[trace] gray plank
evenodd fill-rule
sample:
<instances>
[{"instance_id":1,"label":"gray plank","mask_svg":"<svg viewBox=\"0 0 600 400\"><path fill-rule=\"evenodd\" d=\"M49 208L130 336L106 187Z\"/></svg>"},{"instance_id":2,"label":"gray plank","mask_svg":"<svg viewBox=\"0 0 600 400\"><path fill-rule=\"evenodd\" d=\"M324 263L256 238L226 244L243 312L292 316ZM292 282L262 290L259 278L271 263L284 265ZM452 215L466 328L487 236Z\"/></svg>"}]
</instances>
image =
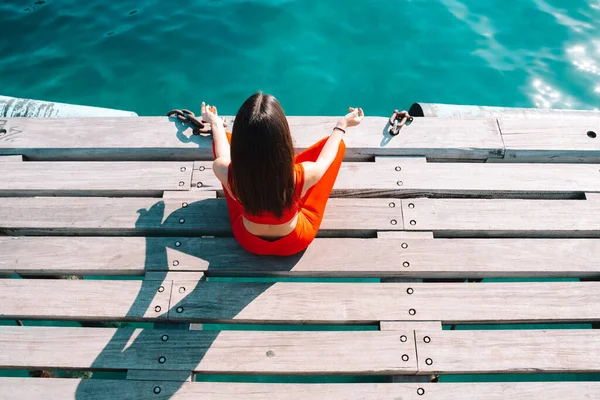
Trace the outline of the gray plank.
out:
<instances>
[{"instance_id":1,"label":"gray plank","mask_svg":"<svg viewBox=\"0 0 600 400\"><path fill-rule=\"evenodd\" d=\"M15 155L13 156L0 156L0 163L19 163L23 161L23 157L20 155Z\"/></svg>"},{"instance_id":2,"label":"gray plank","mask_svg":"<svg viewBox=\"0 0 600 400\"><path fill-rule=\"evenodd\" d=\"M205 276L203 272L191 271L146 271L144 278L146 280L158 280L163 281L182 280L197 281L202 280Z\"/></svg>"},{"instance_id":3,"label":"gray plank","mask_svg":"<svg viewBox=\"0 0 600 400\"><path fill-rule=\"evenodd\" d=\"M389 239L391 240L396 239L400 240L401 239L433 239L434 237L433 232L421 231L377 231L377 239Z\"/></svg>"},{"instance_id":4,"label":"gray plank","mask_svg":"<svg viewBox=\"0 0 600 400\"><path fill-rule=\"evenodd\" d=\"M162 320L166 318L169 307L171 281L122 281L94 280L55 280L1 279L0 284L0 319L26 319L71 320L79 321L90 320L137 321Z\"/></svg>"},{"instance_id":5,"label":"gray plank","mask_svg":"<svg viewBox=\"0 0 600 400\"><path fill-rule=\"evenodd\" d=\"M209 282L186 282L174 281L169 316L169 320L181 322L222 322L231 321L242 323L374 323L380 321L440 321L446 324L463 323L591 322L600 319L600 304L596 301L600 283L592 282L486 283L482 284L460 283L295 283L288 282L268 283L245 283Z\"/></svg>"},{"instance_id":6,"label":"gray plank","mask_svg":"<svg viewBox=\"0 0 600 400\"><path fill-rule=\"evenodd\" d=\"M600 320L600 305L595 300L600 287L599 282L562 282L494 283L475 284L469 283L342 283L255 282L249 283L210 281L200 281L194 276L194 280L174 281L169 295L170 281L143 281L33 280L0 279L0 319L92 320L97 319L120 321L147 321L164 318L168 310L169 319L176 322L278 323L287 324L309 323L316 324L378 323L382 321L440 321L447 323L587 322ZM161 284L165 289L161 292L157 291Z\"/></svg>"},{"instance_id":7,"label":"gray plank","mask_svg":"<svg viewBox=\"0 0 600 400\"><path fill-rule=\"evenodd\" d=\"M277 332L255 331L182 331L178 330L89 328L42 328L4 327L0 332L0 368L24 369L28 368L87 369L154 369L159 371L176 369L207 373L263 374L416 374L415 344L409 332L385 332L373 331L351 332ZM405 343L398 339L400 335L406 335L408 339ZM407 362L402 359L404 354L408 356ZM65 351L59 351L60 346L64 346ZM360 352L348 350L361 348Z\"/></svg>"},{"instance_id":8,"label":"gray plank","mask_svg":"<svg viewBox=\"0 0 600 400\"><path fill-rule=\"evenodd\" d=\"M378 157L376 162L343 162L331 197L381 197L386 196L400 198L425 196L430 197L478 197L529 198L572 198L581 197L584 192L600 192L599 166L595 164L547 164L475 163L445 163L426 162L418 158L390 157ZM214 175L211 162L195 162L192 180L192 193L217 190L222 192L221 184Z\"/></svg>"},{"instance_id":9,"label":"gray plank","mask_svg":"<svg viewBox=\"0 0 600 400\"><path fill-rule=\"evenodd\" d=\"M442 330L442 325L441 321L382 321L380 324L380 330L385 331L394 331L417 330Z\"/></svg>"},{"instance_id":10,"label":"gray plank","mask_svg":"<svg viewBox=\"0 0 600 400\"><path fill-rule=\"evenodd\" d=\"M524 119L500 118L499 125L506 148L505 157L506 161L529 162L583 162L587 163L600 161L600 137L589 137L586 132L592 131L600 136L600 118L579 118L545 119L528 120Z\"/></svg>"},{"instance_id":11,"label":"gray plank","mask_svg":"<svg viewBox=\"0 0 600 400\"><path fill-rule=\"evenodd\" d=\"M144 274L145 268L151 266L154 260L159 261L162 248L152 245L152 239L128 237L97 238L93 237L0 237L0 270L4 273L32 274L39 275L136 275L140 276ZM174 240L165 238L165 243L170 243Z\"/></svg>"},{"instance_id":12,"label":"gray plank","mask_svg":"<svg viewBox=\"0 0 600 400\"><path fill-rule=\"evenodd\" d=\"M537 398L548 400L559 400L570 399L575 400L594 399L600 397L600 382L498 382L476 383L425 383L379 384L369 383L347 384L285 384L200 382L178 383L163 381L155 381L151 382L95 379L91 380L63 379L0 378L0 388L5 400L73 400L77 399L96 400L144 400L150 398L162 400L168 399L185 400L262 400L266 398L274 400L301 400L322 398L333 400L419 400L423 399L440 400L529 400ZM157 387L161 390L158 395L154 392Z\"/></svg>"},{"instance_id":13,"label":"gray plank","mask_svg":"<svg viewBox=\"0 0 600 400\"><path fill-rule=\"evenodd\" d=\"M68 195L87 196L159 196L165 191L189 191L190 187L193 162L178 162L25 162L12 164L4 169L0 177L0 196L42 196L47 195L64 196Z\"/></svg>"},{"instance_id":14,"label":"gray plank","mask_svg":"<svg viewBox=\"0 0 600 400\"><path fill-rule=\"evenodd\" d=\"M141 117L137 118L99 118L89 119L81 118L55 119L17 118L0 120L4 127L11 132L10 141L0 139L0 155L22 154L31 159L56 160L92 159L97 160L212 160L211 137L191 136L191 130L170 121L165 117ZM403 127L401 136L391 137L387 132L387 117L367 117L360 126L355 128L345 138L348 148L347 159L366 159L375 155L416 155L448 159L484 159L501 156L503 147L496 120L491 118L473 119L461 119L425 118L416 120L409 126ZM301 151L329 134L339 117L288 117L296 148Z\"/></svg>"},{"instance_id":15,"label":"gray plank","mask_svg":"<svg viewBox=\"0 0 600 400\"><path fill-rule=\"evenodd\" d=\"M600 372L600 332L593 330L507 330L505 331L417 331L416 336L419 367L419 374L442 373L563 373Z\"/></svg>"},{"instance_id":16,"label":"gray plank","mask_svg":"<svg viewBox=\"0 0 600 400\"><path fill-rule=\"evenodd\" d=\"M202 235L231 234L231 225L224 199L187 200L181 199L124 198L105 198L40 197L36 198L0 198L0 233L9 234L41 234L138 235ZM380 229L402 229L401 211L399 200L389 199L331 199L328 203L321 227L321 233L344 231L351 234L367 232L373 233ZM389 204L395 201L399 207L392 208Z\"/></svg>"},{"instance_id":17,"label":"gray plank","mask_svg":"<svg viewBox=\"0 0 600 400\"><path fill-rule=\"evenodd\" d=\"M418 386L423 390L423 396L419 396L418 399L444 400L529 400L538 398L548 400L562 400L566 399L579 400L587 400L597 398L600 394L600 385L596 382L524 382L520 383L514 382L487 382L485 383L453 383L443 384L439 383L423 384Z\"/></svg>"},{"instance_id":18,"label":"gray plank","mask_svg":"<svg viewBox=\"0 0 600 400\"><path fill-rule=\"evenodd\" d=\"M597 201L589 200L518 200L496 199L411 199L402 201L405 229L413 231L433 231L436 237L484 236L511 237L600 237L600 208Z\"/></svg>"},{"instance_id":19,"label":"gray plank","mask_svg":"<svg viewBox=\"0 0 600 400\"><path fill-rule=\"evenodd\" d=\"M167 271L188 273L192 271L204 272L209 276L253 276L340 277L464 278L503 277L598 277L600 270L596 262L600 254L600 239L423 239L410 236L390 239L330 238L317 238L302 255L287 257L269 257L252 255L240 247L234 238L134 237L0 237L0 274L17 273L23 275L124 275L139 276L152 273L163 274Z\"/></svg>"}]
</instances>

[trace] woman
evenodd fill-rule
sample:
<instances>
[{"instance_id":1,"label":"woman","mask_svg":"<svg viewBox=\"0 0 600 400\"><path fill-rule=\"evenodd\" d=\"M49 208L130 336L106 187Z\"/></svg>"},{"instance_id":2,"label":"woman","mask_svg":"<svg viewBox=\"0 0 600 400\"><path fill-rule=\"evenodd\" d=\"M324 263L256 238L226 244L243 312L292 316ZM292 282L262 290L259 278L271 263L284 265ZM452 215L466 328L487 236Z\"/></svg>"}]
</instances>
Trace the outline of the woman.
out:
<instances>
[{"instance_id":1,"label":"woman","mask_svg":"<svg viewBox=\"0 0 600 400\"><path fill-rule=\"evenodd\" d=\"M222 184L227 202L234 235L242 247L255 254L284 256L295 254L306 249L316 236L322 220L326 204L343 160L345 148L342 138L348 128L359 125L365 115L361 108L353 109L333 127L331 134L295 157L289 125L279 102L272 96L258 92L246 100L237 113L231 136L227 135L215 108L202 103L202 119L211 124L213 135L213 150L215 158L213 171Z\"/></svg>"}]
</instances>

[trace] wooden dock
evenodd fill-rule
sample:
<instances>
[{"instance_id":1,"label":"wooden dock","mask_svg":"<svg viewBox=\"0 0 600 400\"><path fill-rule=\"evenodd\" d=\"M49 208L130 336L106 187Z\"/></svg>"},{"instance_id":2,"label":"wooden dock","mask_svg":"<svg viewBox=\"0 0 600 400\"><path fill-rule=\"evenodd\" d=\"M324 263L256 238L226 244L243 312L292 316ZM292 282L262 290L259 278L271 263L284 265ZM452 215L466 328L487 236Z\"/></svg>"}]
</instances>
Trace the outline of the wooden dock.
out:
<instances>
[{"instance_id":1,"label":"wooden dock","mask_svg":"<svg viewBox=\"0 0 600 400\"><path fill-rule=\"evenodd\" d=\"M225 201L212 170L211 138L191 135L189 127L162 117L68 119L0 119L0 315L0 370L61 370L123 372L127 379L0 378L0 399L274 399L378 399L473 400L600 399L600 382L556 381L556 374L600 374L600 331L591 328L600 320L600 140L600 118L496 119L418 118L393 138L386 133L387 119L372 117L346 135L347 156L332 194L318 239L302 254L285 258L254 256L243 251L231 236ZM302 150L329 133L335 117L290 117L296 148ZM208 375L298 376L296 383L240 383L199 381ZM301 383L301 377L372 376L371 383ZM451 383L444 377L480 373L490 381ZM535 382L503 381L502 374L519 374L522 381L535 374ZM69 327L48 326L39 321L69 321ZM288 329L265 329L268 324L289 325ZM206 329L208 324L225 324L222 330ZM530 324L526 330L510 324ZM441 382L429 382L439 374Z\"/></svg>"}]
</instances>

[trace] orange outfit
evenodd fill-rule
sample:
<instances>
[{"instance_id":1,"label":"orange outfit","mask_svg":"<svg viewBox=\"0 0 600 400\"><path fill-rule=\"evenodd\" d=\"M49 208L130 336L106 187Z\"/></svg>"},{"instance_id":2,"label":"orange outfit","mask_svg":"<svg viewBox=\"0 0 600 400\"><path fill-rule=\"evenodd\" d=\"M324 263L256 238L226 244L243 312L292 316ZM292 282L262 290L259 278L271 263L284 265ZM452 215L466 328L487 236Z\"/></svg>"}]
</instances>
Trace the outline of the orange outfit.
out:
<instances>
[{"instance_id":1,"label":"orange outfit","mask_svg":"<svg viewBox=\"0 0 600 400\"><path fill-rule=\"evenodd\" d=\"M316 236L322 221L326 205L340 168L346 148L343 140L339 146L336 157L326 172L318 182L308 190L304 197L297 199L297 206L293 206L294 211L298 207L298 218L296 228L289 234L273 241L265 240L248 232L244 226L242 217L244 213L243 206L224 189L234 236L242 247L252 253L260 255L269 255L286 256L298 253L306 249ZM296 193L300 197L304 183L304 168L299 164L303 162L315 162L318 158L329 137L321 140L295 157L296 185ZM246 216L250 220L260 223L271 224L283 223L290 220L285 214L280 220L274 216L263 215L259 216Z\"/></svg>"}]
</instances>

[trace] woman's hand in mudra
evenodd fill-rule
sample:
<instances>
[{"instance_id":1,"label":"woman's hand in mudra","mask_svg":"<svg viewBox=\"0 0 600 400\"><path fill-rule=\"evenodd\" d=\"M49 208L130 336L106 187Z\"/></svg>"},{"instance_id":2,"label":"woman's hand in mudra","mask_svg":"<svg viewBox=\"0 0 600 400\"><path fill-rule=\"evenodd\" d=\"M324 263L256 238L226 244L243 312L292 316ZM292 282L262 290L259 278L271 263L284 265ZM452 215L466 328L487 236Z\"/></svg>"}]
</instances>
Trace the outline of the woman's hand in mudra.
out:
<instances>
[{"instance_id":1,"label":"woman's hand in mudra","mask_svg":"<svg viewBox=\"0 0 600 400\"><path fill-rule=\"evenodd\" d=\"M343 117L338 121L337 126L343 129L359 125L362 121L364 117L364 113L362 108L357 108L349 107L350 112Z\"/></svg>"},{"instance_id":2,"label":"woman's hand in mudra","mask_svg":"<svg viewBox=\"0 0 600 400\"><path fill-rule=\"evenodd\" d=\"M221 124L222 126L222 121L220 117L218 115L217 109L215 106L211 106L202 101L201 108L202 120L212 125L217 125Z\"/></svg>"}]
</instances>

